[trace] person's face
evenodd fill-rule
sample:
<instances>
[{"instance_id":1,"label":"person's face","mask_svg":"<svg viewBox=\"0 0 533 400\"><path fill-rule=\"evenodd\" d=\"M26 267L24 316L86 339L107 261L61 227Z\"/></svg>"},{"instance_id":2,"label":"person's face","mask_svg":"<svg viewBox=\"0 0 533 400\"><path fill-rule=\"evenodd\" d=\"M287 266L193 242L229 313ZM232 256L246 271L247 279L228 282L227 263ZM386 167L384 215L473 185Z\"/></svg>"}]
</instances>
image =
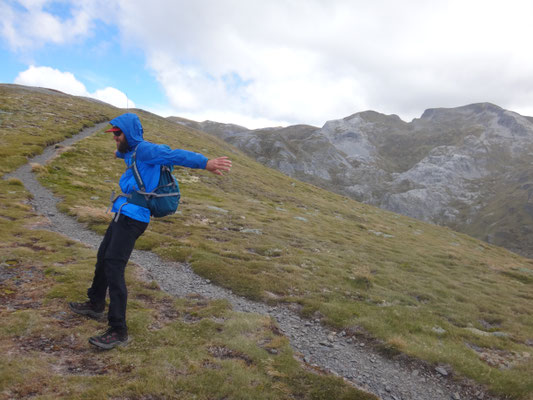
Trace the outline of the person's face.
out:
<instances>
[{"instance_id":1,"label":"person's face","mask_svg":"<svg viewBox=\"0 0 533 400\"><path fill-rule=\"evenodd\" d=\"M113 137L116 143L117 150L122 153L126 153L127 152L129 147L128 144L127 140L123 132L114 132L113 131L114 135Z\"/></svg>"}]
</instances>

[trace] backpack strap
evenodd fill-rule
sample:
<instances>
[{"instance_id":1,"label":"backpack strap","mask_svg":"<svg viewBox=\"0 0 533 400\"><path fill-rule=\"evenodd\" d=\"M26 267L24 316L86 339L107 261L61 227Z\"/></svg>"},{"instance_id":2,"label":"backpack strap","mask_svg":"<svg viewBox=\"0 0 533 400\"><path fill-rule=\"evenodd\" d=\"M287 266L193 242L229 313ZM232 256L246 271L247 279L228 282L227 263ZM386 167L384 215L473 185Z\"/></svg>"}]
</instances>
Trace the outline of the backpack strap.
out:
<instances>
[{"instance_id":1,"label":"backpack strap","mask_svg":"<svg viewBox=\"0 0 533 400\"><path fill-rule=\"evenodd\" d=\"M128 199L132 196L129 194L122 193L118 195L115 195L115 191L113 190L110 197L110 204L106 212L107 213L110 211L115 201L120 197L124 197ZM114 219L117 223L120 216L122 207L126 204L127 204L127 201L121 205L119 209L116 213Z\"/></svg>"},{"instance_id":2,"label":"backpack strap","mask_svg":"<svg viewBox=\"0 0 533 400\"><path fill-rule=\"evenodd\" d=\"M137 149L136 147L132 156L132 163L130 167L132 168L133 174L137 184L139 188L139 193L146 193L146 189L144 183L140 174L137 167L136 160L136 153Z\"/></svg>"}]
</instances>

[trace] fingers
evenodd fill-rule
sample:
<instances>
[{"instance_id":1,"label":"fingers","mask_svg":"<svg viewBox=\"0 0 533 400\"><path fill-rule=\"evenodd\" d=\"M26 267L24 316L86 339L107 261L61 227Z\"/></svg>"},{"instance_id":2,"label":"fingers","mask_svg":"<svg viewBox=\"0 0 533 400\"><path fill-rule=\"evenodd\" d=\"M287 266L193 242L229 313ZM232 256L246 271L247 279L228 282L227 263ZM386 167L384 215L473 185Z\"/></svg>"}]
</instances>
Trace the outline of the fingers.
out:
<instances>
[{"instance_id":1,"label":"fingers","mask_svg":"<svg viewBox=\"0 0 533 400\"><path fill-rule=\"evenodd\" d=\"M228 157L224 156L222 157L216 158L208 161L207 166L206 164L206 169L211 172L218 175L223 175L223 172L227 172L230 171L232 164Z\"/></svg>"},{"instance_id":2,"label":"fingers","mask_svg":"<svg viewBox=\"0 0 533 400\"><path fill-rule=\"evenodd\" d=\"M224 171L229 171L231 167L231 163L228 164L224 163L216 163L215 165L216 169L220 169Z\"/></svg>"},{"instance_id":3,"label":"fingers","mask_svg":"<svg viewBox=\"0 0 533 400\"><path fill-rule=\"evenodd\" d=\"M228 158L229 157L221 157L214 160L215 161L215 165L219 168L226 168L229 170L230 167L231 169L232 163Z\"/></svg>"}]
</instances>

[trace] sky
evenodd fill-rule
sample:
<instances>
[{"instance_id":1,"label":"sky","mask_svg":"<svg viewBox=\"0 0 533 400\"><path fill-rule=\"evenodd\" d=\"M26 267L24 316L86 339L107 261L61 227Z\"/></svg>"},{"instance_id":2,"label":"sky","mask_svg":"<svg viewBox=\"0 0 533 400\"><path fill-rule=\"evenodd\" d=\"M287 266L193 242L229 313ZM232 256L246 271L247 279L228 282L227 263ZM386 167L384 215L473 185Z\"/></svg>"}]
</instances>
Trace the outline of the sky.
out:
<instances>
[{"instance_id":1,"label":"sky","mask_svg":"<svg viewBox=\"0 0 533 400\"><path fill-rule=\"evenodd\" d=\"M322 126L325 122L368 110L397 115L407 122L419 117L427 108L454 107L481 102L489 102L524 115L533 116L533 1L453 0L372 0L77 0L73 1L23 0L0 0L0 82L53 88L74 95L93 97L122 108L141 108L165 117L173 115L198 121L209 120L236 124L251 128L300 124Z\"/></svg>"}]
</instances>

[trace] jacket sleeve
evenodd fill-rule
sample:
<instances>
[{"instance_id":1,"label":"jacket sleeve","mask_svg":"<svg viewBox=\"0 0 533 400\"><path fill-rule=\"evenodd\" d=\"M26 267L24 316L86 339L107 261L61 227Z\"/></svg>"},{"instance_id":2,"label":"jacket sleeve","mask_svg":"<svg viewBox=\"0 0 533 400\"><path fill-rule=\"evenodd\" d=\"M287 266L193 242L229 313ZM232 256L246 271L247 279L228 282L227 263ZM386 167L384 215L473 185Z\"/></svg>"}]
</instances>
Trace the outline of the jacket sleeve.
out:
<instances>
[{"instance_id":1,"label":"jacket sleeve","mask_svg":"<svg viewBox=\"0 0 533 400\"><path fill-rule=\"evenodd\" d=\"M138 146L136 158L140 161L142 161L148 164L165 165L175 165L199 169L205 169L208 159L202 154L180 149L172 149L165 145L161 145L148 142L143 142Z\"/></svg>"}]
</instances>

